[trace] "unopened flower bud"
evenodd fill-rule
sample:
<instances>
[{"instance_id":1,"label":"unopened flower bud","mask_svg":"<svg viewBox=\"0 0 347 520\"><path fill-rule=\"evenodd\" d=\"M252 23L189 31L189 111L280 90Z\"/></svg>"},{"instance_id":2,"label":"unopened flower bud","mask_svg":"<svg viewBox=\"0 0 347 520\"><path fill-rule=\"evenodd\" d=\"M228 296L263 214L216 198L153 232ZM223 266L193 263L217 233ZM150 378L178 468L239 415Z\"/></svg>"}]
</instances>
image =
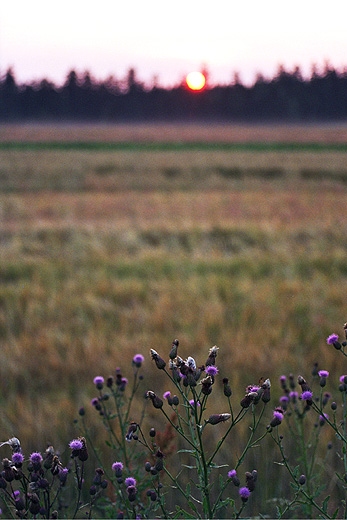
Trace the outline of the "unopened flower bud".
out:
<instances>
[{"instance_id":1,"label":"unopened flower bud","mask_svg":"<svg viewBox=\"0 0 347 520\"><path fill-rule=\"evenodd\" d=\"M304 485L306 482L306 477L303 473L299 478L298 481L300 485Z\"/></svg>"},{"instance_id":2,"label":"unopened flower bud","mask_svg":"<svg viewBox=\"0 0 347 520\"><path fill-rule=\"evenodd\" d=\"M224 394L226 397L230 397L232 395L232 391L230 386L229 383L228 378L223 378L222 383L223 381L223 390Z\"/></svg>"},{"instance_id":3,"label":"unopened flower bud","mask_svg":"<svg viewBox=\"0 0 347 520\"><path fill-rule=\"evenodd\" d=\"M169 358L171 359L175 359L177 357L177 353L179 344L179 341L176 339L175 339L172 344L172 346L169 354Z\"/></svg>"},{"instance_id":4,"label":"unopened flower bud","mask_svg":"<svg viewBox=\"0 0 347 520\"><path fill-rule=\"evenodd\" d=\"M166 365L166 363L159 355L154 349L150 349L151 356L152 358L155 362L158 369L164 369Z\"/></svg>"},{"instance_id":5,"label":"unopened flower bud","mask_svg":"<svg viewBox=\"0 0 347 520\"><path fill-rule=\"evenodd\" d=\"M231 416L231 414L227 413L224 413L220 414L215 414L211 415L207 421L205 422L214 425L218 424L218 423L227 421Z\"/></svg>"}]
</instances>

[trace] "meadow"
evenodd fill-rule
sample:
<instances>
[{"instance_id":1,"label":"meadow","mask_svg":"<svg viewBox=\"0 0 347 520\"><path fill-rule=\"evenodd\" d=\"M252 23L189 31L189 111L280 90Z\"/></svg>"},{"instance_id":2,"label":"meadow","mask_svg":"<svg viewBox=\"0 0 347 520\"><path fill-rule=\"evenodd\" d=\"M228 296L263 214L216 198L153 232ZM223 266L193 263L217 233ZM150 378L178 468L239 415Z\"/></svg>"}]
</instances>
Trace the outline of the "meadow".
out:
<instances>
[{"instance_id":1,"label":"meadow","mask_svg":"<svg viewBox=\"0 0 347 520\"><path fill-rule=\"evenodd\" d=\"M146 389L155 385L159 394L167 389L154 375L148 350L169 351L173 338L180 339L180 356L204 357L209 348L218 344L224 364L218 368L223 377L229 377L234 394L242 396L246 385L263 377L272 379L274 401L280 394L278 379L282 373L309 375L315 362L331 372L341 371L341 361L328 349L324 338L346 321L347 229L345 206L347 199L347 126L304 127L184 126L35 126L8 125L0 128L0 283L0 327L1 349L0 380L0 430L3 441L15 435L31 451L50 442L64 453L68 437L76 435L76 420L80 406L86 407L92 437L103 436L95 425L90 399L94 396L93 377L115 373L116 367L130 367L134 354L143 353ZM146 423L160 427L154 410L147 409Z\"/></svg>"}]
</instances>

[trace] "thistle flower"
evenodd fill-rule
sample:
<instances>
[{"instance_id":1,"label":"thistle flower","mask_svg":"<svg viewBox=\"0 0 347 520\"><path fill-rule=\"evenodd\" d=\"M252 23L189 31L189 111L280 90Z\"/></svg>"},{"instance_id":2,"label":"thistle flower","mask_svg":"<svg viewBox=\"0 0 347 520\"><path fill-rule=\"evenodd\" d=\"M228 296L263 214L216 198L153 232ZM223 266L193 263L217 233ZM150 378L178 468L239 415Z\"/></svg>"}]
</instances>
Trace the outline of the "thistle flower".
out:
<instances>
[{"instance_id":1,"label":"thistle flower","mask_svg":"<svg viewBox=\"0 0 347 520\"><path fill-rule=\"evenodd\" d=\"M129 486L133 486L136 487L137 483L136 479L132 477L127 477L124 482L127 487Z\"/></svg>"},{"instance_id":2,"label":"thistle flower","mask_svg":"<svg viewBox=\"0 0 347 520\"><path fill-rule=\"evenodd\" d=\"M170 391L166 391L165 393L164 391L163 397L165 400L169 399L171 397L171 393Z\"/></svg>"},{"instance_id":3,"label":"thistle flower","mask_svg":"<svg viewBox=\"0 0 347 520\"><path fill-rule=\"evenodd\" d=\"M251 493L248 487L241 487L239 490L239 494L243 502L247 502L248 499Z\"/></svg>"},{"instance_id":4,"label":"thistle flower","mask_svg":"<svg viewBox=\"0 0 347 520\"><path fill-rule=\"evenodd\" d=\"M41 467L41 466L43 459L42 454L38 452L34 452L30 455L29 459L35 471L39 470Z\"/></svg>"},{"instance_id":5,"label":"thistle flower","mask_svg":"<svg viewBox=\"0 0 347 520\"><path fill-rule=\"evenodd\" d=\"M123 463L121 462L114 462L112 465L112 471L116 474L114 475L118 478L122 477Z\"/></svg>"},{"instance_id":6,"label":"thistle flower","mask_svg":"<svg viewBox=\"0 0 347 520\"><path fill-rule=\"evenodd\" d=\"M278 407L277 409L276 407L273 413L273 418L270 423L270 427L275 427L279 425L280 425L283 420L284 416L284 411L282 408Z\"/></svg>"},{"instance_id":7,"label":"thistle flower","mask_svg":"<svg viewBox=\"0 0 347 520\"><path fill-rule=\"evenodd\" d=\"M150 353L152 358L155 362L158 369L164 369L166 365L166 363L159 355L154 349L150 349Z\"/></svg>"},{"instance_id":8,"label":"thistle flower","mask_svg":"<svg viewBox=\"0 0 347 520\"><path fill-rule=\"evenodd\" d=\"M73 439L69 444L70 449L71 447L71 457L77 457L82 461L86 461L88 458L88 453L86 445L86 441L84 437L80 437L77 439Z\"/></svg>"},{"instance_id":9,"label":"thistle flower","mask_svg":"<svg viewBox=\"0 0 347 520\"><path fill-rule=\"evenodd\" d=\"M312 403L312 400L313 394L310 390L305 390L301 395L301 399L305 401L309 407Z\"/></svg>"},{"instance_id":10,"label":"thistle flower","mask_svg":"<svg viewBox=\"0 0 347 520\"><path fill-rule=\"evenodd\" d=\"M334 349L340 350L342 347L341 343L338 341L339 337L337 334L333 333L334 334L329 335L326 341L328 345L332 345L336 348Z\"/></svg>"},{"instance_id":11,"label":"thistle flower","mask_svg":"<svg viewBox=\"0 0 347 520\"><path fill-rule=\"evenodd\" d=\"M132 363L136 368L140 368L141 367L143 362L144 362L144 356L141 354L136 354L133 358Z\"/></svg>"},{"instance_id":12,"label":"thistle flower","mask_svg":"<svg viewBox=\"0 0 347 520\"><path fill-rule=\"evenodd\" d=\"M325 413L323 413L323 414L319 416L319 422L320 426L323 426L329 418L329 415Z\"/></svg>"},{"instance_id":13,"label":"thistle flower","mask_svg":"<svg viewBox=\"0 0 347 520\"><path fill-rule=\"evenodd\" d=\"M214 425L218 424L218 423L227 421L231 416L231 414L227 413L223 413L221 414L214 414L210 416L208 420L205 420L205 423L210 423L208 424Z\"/></svg>"},{"instance_id":14,"label":"thistle flower","mask_svg":"<svg viewBox=\"0 0 347 520\"><path fill-rule=\"evenodd\" d=\"M323 387L326 385L326 380L329 376L329 372L326 370L320 370L319 372L318 370L318 375L320 378L320 386Z\"/></svg>"},{"instance_id":15,"label":"thistle flower","mask_svg":"<svg viewBox=\"0 0 347 520\"><path fill-rule=\"evenodd\" d=\"M101 376L96 376L93 381L93 382L98 390L101 390L103 387L104 382L104 378Z\"/></svg>"},{"instance_id":16,"label":"thistle flower","mask_svg":"<svg viewBox=\"0 0 347 520\"><path fill-rule=\"evenodd\" d=\"M219 371L217 367L213 365L209 365L208 367L207 365L205 372L206 370L207 375L213 377L217 375Z\"/></svg>"},{"instance_id":17,"label":"thistle flower","mask_svg":"<svg viewBox=\"0 0 347 520\"><path fill-rule=\"evenodd\" d=\"M234 485L238 487L240 485L240 481L237 475L237 473L235 469L228 471L228 479L229 477L232 481Z\"/></svg>"}]
</instances>

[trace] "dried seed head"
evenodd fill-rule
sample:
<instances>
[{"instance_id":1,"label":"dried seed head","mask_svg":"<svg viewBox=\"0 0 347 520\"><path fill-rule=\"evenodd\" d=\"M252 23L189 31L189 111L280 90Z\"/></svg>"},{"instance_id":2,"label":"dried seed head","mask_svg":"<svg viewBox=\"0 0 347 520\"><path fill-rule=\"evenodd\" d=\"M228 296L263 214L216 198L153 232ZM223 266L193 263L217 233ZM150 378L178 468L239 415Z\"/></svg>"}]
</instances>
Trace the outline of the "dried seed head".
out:
<instances>
[{"instance_id":1,"label":"dried seed head","mask_svg":"<svg viewBox=\"0 0 347 520\"><path fill-rule=\"evenodd\" d=\"M150 353L152 358L155 362L158 369L164 369L166 365L166 363L159 355L154 349L150 349Z\"/></svg>"},{"instance_id":2,"label":"dried seed head","mask_svg":"<svg viewBox=\"0 0 347 520\"><path fill-rule=\"evenodd\" d=\"M221 414L214 414L210 416L208 420L204 421L207 423L214 425L218 424L218 423L227 421L231 416L231 414L227 413L223 413Z\"/></svg>"}]
</instances>

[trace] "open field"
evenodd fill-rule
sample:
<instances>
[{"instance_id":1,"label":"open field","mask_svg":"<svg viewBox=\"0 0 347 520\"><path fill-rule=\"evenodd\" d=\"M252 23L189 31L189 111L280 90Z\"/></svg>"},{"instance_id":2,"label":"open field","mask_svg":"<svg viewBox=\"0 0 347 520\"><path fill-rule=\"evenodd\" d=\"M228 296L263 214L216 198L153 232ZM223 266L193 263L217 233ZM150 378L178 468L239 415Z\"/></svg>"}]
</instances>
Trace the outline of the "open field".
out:
<instances>
[{"instance_id":1,"label":"open field","mask_svg":"<svg viewBox=\"0 0 347 520\"><path fill-rule=\"evenodd\" d=\"M180 338L182 358L192 354L202 364L210 347L216 343L220 348L218 362L221 377L229 376L236 402L243 396L244 386L264 376L272 379L274 403L279 394L277 381L282 372L310 377L313 362L337 375L346 372L337 356L325 345L325 337L346 322L347 252L347 221L344 214L347 200L347 152L339 150L214 150L150 151L136 148L137 140L212 140L212 129L191 127L160 129L127 126L97 129L88 127L59 128L10 126L0 128L0 141L85 141L89 139L133 141L132 150L0 149L0 329L1 351L0 378L1 430L4 440L16 434L32 451L49 440L61 449L74 431L73 420L82 404L86 405L88 421L93 422L93 410L89 411L89 400L93 395L93 376L101 374L106 377L119 366L131 375L131 359L137 351L145 355L145 388L164 392L148 354L151 347L166 355L174 337ZM347 144L346 126L332 127L299 129L249 128L232 128L213 130L215 140L265 142L269 140ZM156 425L156 415L151 407L147 419Z\"/></svg>"}]
</instances>

